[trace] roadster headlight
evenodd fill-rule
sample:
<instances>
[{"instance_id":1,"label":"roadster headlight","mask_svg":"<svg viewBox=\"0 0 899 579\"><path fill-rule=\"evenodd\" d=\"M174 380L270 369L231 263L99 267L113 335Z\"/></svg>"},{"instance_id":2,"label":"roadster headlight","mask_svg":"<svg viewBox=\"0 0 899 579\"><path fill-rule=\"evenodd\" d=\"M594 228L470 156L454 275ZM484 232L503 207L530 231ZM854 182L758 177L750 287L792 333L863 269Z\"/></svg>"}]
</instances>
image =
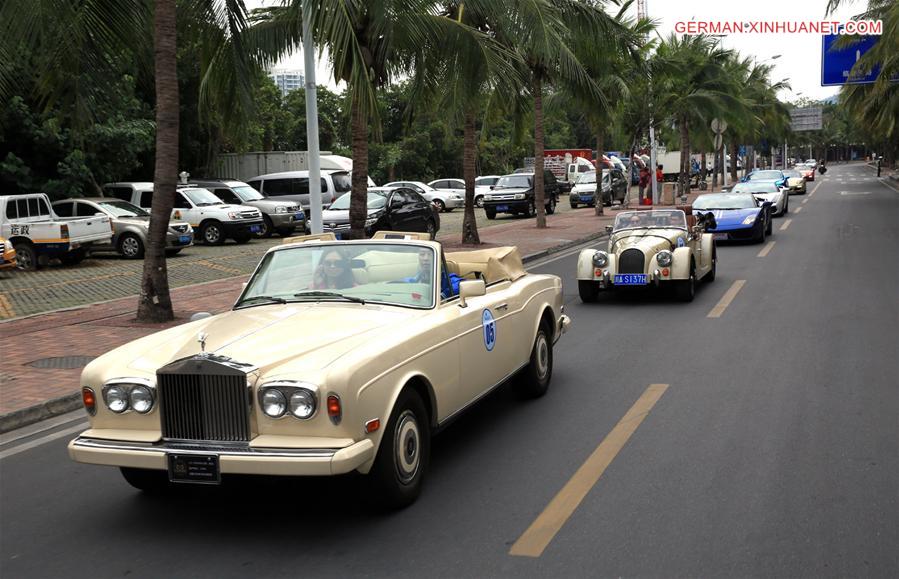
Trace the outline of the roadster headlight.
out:
<instances>
[{"instance_id":1,"label":"roadster headlight","mask_svg":"<svg viewBox=\"0 0 899 579\"><path fill-rule=\"evenodd\" d=\"M129 397L130 405L132 409L141 414L145 414L151 410L153 406L154 400L153 394L150 389L144 386L139 385L132 387Z\"/></svg>"},{"instance_id":2,"label":"roadster headlight","mask_svg":"<svg viewBox=\"0 0 899 579\"><path fill-rule=\"evenodd\" d=\"M104 394L104 401L111 412L121 413L127 410L129 405L127 389L121 385L114 385L105 389Z\"/></svg>"},{"instance_id":3,"label":"roadster headlight","mask_svg":"<svg viewBox=\"0 0 899 579\"><path fill-rule=\"evenodd\" d=\"M276 418L283 416L286 410L287 404L284 394L279 390L274 388L270 388L265 390L262 397L262 408L264 413L269 417Z\"/></svg>"},{"instance_id":4,"label":"roadster headlight","mask_svg":"<svg viewBox=\"0 0 899 579\"><path fill-rule=\"evenodd\" d=\"M745 225L750 225L754 223L756 219L756 215L750 215L745 218L742 222Z\"/></svg>"},{"instance_id":5,"label":"roadster headlight","mask_svg":"<svg viewBox=\"0 0 899 579\"><path fill-rule=\"evenodd\" d=\"M659 265L663 267L667 267L671 265L672 261L672 253L667 250L662 250L656 255L656 259Z\"/></svg>"},{"instance_id":6,"label":"roadster headlight","mask_svg":"<svg viewBox=\"0 0 899 579\"><path fill-rule=\"evenodd\" d=\"M608 254L603 251L596 251L594 254L592 259L594 266L599 267L604 267L608 265Z\"/></svg>"},{"instance_id":7,"label":"roadster headlight","mask_svg":"<svg viewBox=\"0 0 899 579\"><path fill-rule=\"evenodd\" d=\"M289 407L291 414L298 418L303 419L309 418L315 411L315 397L310 391L303 389L298 389L291 395Z\"/></svg>"}]
</instances>

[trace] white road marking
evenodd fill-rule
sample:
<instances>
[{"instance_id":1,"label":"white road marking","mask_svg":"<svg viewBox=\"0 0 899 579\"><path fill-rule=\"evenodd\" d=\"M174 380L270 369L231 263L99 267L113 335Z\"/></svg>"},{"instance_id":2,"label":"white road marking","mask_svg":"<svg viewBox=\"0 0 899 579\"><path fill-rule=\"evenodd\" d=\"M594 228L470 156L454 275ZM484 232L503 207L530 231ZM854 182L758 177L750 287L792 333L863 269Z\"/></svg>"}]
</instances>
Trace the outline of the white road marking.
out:
<instances>
[{"instance_id":1,"label":"white road marking","mask_svg":"<svg viewBox=\"0 0 899 579\"><path fill-rule=\"evenodd\" d=\"M802 200L801 204L806 204L809 200L810 199L806 199Z\"/></svg>"},{"instance_id":2,"label":"white road marking","mask_svg":"<svg viewBox=\"0 0 899 579\"><path fill-rule=\"evenodd\" d=\"M799 207L798 209L797 207L793 213L796 214L800 213L802 211L803 207Z\"/></svg>"},{"instance_id":3,"label":"white road marking","mask_svg":"<svg viewBox=\"0 0 899 579\"><path fill-rule=\"evenodd\" d=\"M43 437L15 447L6 451L0 452L0 460L7 458L47 443L70 435L77 432L87 429L89 425L85 422L61 431Z\"/></svg>"},{"instance_id":4,"label":"white road marking","mask_svg":"<svg viewBox=\"0 0 899 579\"><path fill-rule=\"evenodd\" d=\"M779 229L780 231L784 231L789 227L792 222L792 219L786 219Z\"/></svg>"},{"instance_id":5,"label":"white road marking","mask_svg":"<svg viewBox=\"0 0 899 579\"><path fill-rule=\"evenodd\" d=\"M774 247L776 243L775 241L769 241L757 255L757 257L766 257Z\"/></svg>"},{"instance_id":6,"label":"white road marking","mask_svg":"<svg viewBox=\"0 0 899 579\"><path fill-rule=\"evenodd\" d=\"M842 196L853 196L868 195L872 193L868 192L859 192L841 191L840 194Z\"/></svg>"}]
</instances>

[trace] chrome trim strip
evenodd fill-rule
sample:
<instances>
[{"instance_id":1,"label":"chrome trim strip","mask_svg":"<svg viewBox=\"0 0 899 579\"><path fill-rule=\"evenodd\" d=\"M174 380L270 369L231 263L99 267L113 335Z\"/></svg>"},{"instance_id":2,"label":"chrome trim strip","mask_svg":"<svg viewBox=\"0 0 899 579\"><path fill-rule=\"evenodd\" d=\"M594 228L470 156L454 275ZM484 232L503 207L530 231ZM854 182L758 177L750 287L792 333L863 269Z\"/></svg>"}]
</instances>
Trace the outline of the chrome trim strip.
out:
<instances>
[{"instance_id":1,"label":"chrome trim strip","mask_svg":"<svg viewBox=\"0 0 899 579\"><path fill-rule=\"evenodd\" d=\"M123 451L144 452L157 452L183 454L205 455L214 454L220 456L253 457L321 458L332 458L340 449L335 448L309 449L256 449L248 446L236 447L224 447L217 445L206 448L201 445L179 445L168 442L158 443L147 443L112 441L83 437L79 437L71 442L76 447Z\"/></svg>"}]
</instances>

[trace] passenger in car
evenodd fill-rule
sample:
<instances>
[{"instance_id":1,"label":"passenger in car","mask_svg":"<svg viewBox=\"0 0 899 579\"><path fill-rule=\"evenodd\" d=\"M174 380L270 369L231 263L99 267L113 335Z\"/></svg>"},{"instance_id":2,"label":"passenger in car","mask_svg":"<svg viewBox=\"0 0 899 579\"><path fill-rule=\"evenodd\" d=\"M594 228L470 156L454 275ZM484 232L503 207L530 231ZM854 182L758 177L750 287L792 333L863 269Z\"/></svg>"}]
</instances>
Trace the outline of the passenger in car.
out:
<instances>
[{"instance_id":1,"label":"passenger in car","mask_svg":"<svg viewBox=\"0 0 899 579\"><path fill-rule=\"evenodd\" d=\"M326 251L322 256L314 274L313 289L342 289L354 287L356 283L350 267L351 262L337 247Z\"/></svg>"}]
</instances>

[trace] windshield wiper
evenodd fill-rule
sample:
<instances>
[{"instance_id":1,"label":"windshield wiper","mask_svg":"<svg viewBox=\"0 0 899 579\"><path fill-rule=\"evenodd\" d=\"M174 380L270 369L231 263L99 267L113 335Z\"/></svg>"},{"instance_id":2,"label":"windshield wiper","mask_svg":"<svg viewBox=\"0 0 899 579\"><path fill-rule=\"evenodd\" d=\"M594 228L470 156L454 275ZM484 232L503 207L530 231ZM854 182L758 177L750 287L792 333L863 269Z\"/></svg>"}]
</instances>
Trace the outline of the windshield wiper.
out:
<instances>
[{"instance_id":1,"label":"windshield wiper","mask_svg":"<svg viewBox=\"0 0 899 579\"><path fill-rule=\"evenodd\" d=\"M348 296L335 292L313 290L295 293L293 297L313 297L317 298L324 297L332 297L342 299L356 303L365 304L365 300L361 298L353 296Z\"/></svg>"},{"instance_id":2,"label":"windshield wiper","mask_svg":"<svg viewBox=\"0 0 899 579\"><path fill-rule=\"evenodd\" d=\"M287 300L283 298L279 297L271 296L266 296L254 296L241 301L236 305L239 307L249 303L258 301L266 303L271 303L286 304ZM260 303L259 305L264 305Z\"/></svg>"}]
</instances>

